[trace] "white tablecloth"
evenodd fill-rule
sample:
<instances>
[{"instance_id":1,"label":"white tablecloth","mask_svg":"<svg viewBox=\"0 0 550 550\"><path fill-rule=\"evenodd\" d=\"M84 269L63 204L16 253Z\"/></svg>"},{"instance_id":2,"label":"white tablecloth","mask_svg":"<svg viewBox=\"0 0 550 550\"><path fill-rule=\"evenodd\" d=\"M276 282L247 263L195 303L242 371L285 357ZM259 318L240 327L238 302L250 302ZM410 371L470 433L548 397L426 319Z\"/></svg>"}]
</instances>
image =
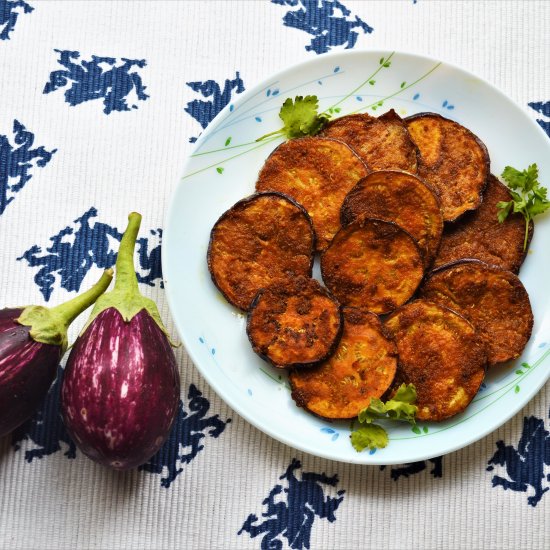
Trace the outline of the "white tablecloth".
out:
<instances>
[{"instance_id":1,"label":"white tablecloth","mask_svg":"<svg viewBox=\"0 0 550 550\"><path fill-rule=\"evenodd\" d=\"M192 141L232 97L288 65L347 47L412 51L450 61L487 79L520 105L550 133L550 1L397 1L316 0L78 1L0 0L0 306L62 302L93 283L103 268L111 265L129 211L138 210L144 216L137 257L142 291L156 300L171 332L175 334L162 288L160 250L165 213ZM550 483L549 384L510 421L485 439L440 459L396 467L357 466L318 459L277 442L249 425L215 395L182 350L178 350L183 393L177 426L163 454L143 470L116 474L86 459L69 439L59 419L58 383L34 418L0 443L0 548L344 548L549 548ZM489 465L494 454L508 445L503 465ZM84 315L70 331L73 339L85 319ZM94 73L105 85L91 85Z\"/></svg>"}]
</instances>

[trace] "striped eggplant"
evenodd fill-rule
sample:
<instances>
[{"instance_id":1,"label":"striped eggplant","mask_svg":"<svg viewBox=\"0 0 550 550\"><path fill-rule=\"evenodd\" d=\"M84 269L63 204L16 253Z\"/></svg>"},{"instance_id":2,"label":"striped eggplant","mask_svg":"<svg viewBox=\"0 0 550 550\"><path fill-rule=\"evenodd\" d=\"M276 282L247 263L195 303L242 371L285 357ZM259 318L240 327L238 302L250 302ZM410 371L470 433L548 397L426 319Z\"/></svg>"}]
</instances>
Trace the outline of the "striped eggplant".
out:
<instances>
[{"instance_id":1,"label":"striped eggplant","mask_svg":"<svg viewBox=\"0 0 550 550\"><path fill-rule=\"evenodd\" d=\"M52 308L40 306L29 306L22 308L8 308L0 310L0 437L10 432L30 417L44 398L55 378L58 365L67 348L67 331L70 324L79 314L91 305L108 288L114 271L107 270L96 285L86 292L63 304Z\"/></svg>"},{"instance_id":2,"label":"striped eggplant","mask_svg":"<svg viewBox=\"0 0 550 550\"><path fill-rule=\"evenodd\" d=\"M118 252L114 290L103 295L96 304L85 328L73 346L65 370L61 393L62 411L65 426L81 451L94 461L119 470L133 468L145 462L157 452L168 436L177 412L180 389L179 374L174 352L155 303L140 294L133 261L135 244L141 221L140 214L132 213Z\"/></svg>"}]
</instances>

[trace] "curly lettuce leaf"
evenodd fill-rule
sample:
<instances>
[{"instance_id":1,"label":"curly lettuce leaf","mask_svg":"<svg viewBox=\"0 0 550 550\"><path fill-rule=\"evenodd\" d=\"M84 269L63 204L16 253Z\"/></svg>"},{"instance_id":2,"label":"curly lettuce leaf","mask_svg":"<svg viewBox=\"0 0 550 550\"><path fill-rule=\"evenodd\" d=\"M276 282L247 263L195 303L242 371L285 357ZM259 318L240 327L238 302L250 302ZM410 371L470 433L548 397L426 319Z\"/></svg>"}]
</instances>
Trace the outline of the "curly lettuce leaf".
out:
<instances>
[{"instance_id":1,"label":"curly lettuce leaf","mask_svg":"<svg viewBox=\"0 0 550 550\"><path fill-rule=\"evenodd\" d=\"M372 449L383 448L387 446L389 440L386 430L380 426L375 424L366 424L353 431L350 436L352 445L357 452L360 452L367 448Z\"/></svg>"},{"instance_id":2,"label":"curly lettuce leaf","mask_svg":"<svg viewBox=\"0 0 550 550\"><path fill-rule=\"evenodd\" d=\"M398 389L392 399L384 402L377 398L371 399L369 406L362 410L358 416L358 420L362 425L351 433L351 442L353 447L359 452L367 448L371 449L382 448L387 446L389 439L386 430L382 427L373 423L374 420L385 419L410 422L414 426L416 423L415 416L418 408L415 404L417 395L414 384L402 384Z\"/></svg>"}]
</instances>

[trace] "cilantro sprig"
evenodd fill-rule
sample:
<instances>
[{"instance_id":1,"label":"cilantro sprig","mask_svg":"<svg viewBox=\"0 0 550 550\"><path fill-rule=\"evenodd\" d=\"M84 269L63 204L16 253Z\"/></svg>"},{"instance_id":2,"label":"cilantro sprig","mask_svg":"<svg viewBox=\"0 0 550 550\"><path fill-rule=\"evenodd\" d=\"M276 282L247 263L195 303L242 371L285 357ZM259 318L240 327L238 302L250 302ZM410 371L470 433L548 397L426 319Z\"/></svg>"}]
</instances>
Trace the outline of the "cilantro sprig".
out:
<instances>
[{"instance_id":1,"label":"cilantro sprig","mask_svg":"<svg viewBox=\"0 0 550 550\"><path fill-rule=\"evenodd\" d=\"M330 115L326 113L317 114L319 105L317 96L313 95L309 95L305 97L296 96L294 100L287 98L280 109L279 116L284 124L283 128L264 135L255 141L260 141L268 137L278 135L282 135L289 139L308 136L313 136L319 133L326 125L330 119Z\"/></svg>"},{"instance_id":2,"label":"cilantro sprig","mask_svg":"<svg viewBox=\"0 0 550 550\"><path fill-rule=\"evenodd\" d=\"M352 445L356 451L360 452L367 448L372 450L378 448L383 448L387 446L389 439L386 430L373 422L379 419L387 419L405 421L410 423L416 425L415 416L418 408L415 404L417 395L414 384L401 384L393 398L384 403L379 399L375 398L371 399L369 406L362 410L358 416L358 420L362 425L351 433L350 437Z\"/></svg>"},{"instance_id":3,"label":"cilantro sprig","mask_svg":"<svg viewBox=\"0 0 550 550\"><path fill-rule=\"evenodd\" d=\"M502 174L502 178L506 181L513 199L506 202L502 201L497 204L498 212L498 222L503 223L511 212L523 214L525 220L525 234L523 250L526 250L527 246L529 227L529 223L535 216L543 213L550 208L550 201L547 197L547 189L541 185L538 179L539 174L537 165L536 163L529 166L526 170L520 171L510 166L506 166Z\"/></svg>"}]
</instances>

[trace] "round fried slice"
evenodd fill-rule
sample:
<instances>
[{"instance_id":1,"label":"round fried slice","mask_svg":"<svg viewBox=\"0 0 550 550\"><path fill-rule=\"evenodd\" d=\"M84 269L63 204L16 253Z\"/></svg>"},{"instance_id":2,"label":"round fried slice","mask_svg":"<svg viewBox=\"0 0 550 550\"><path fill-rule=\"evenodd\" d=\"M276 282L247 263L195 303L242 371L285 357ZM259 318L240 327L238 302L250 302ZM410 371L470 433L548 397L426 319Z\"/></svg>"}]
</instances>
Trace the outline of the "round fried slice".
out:
<instances>
[{"instance_id":1,"label":"round fried slice","mask_svg":"<svg viewBox=\"0 0 550 550\"><path fill-rule=\"evenodd\" d=\"M344 326L342 337L335 352L330 358L314 368L297 370L292 371L289 377L292 389L292 396L298 405L321 417L333 419L346 419L356 417L360 411L369 405L371 398L380 398L390 386L393 380L397 366L397 351L394 343L388 336L382 324L376 315L356 308L343 308Z\"/></svg>"},{"instance_id":2,"label":"round fried slice","mask_svg":"<svg viewBox=\"0 0 550 550\"><path fill-rule=\"evenodd\" d=\"M312 272L314 249L314 235L312 223L308 215L302 207L289 198L279 193L264 193L253 195L238 202L218 219L211 232L207 257L208 265L213 282L230 303L243 310L248 310L250 304L260 289L280 279L287 280L299 275L310 277Z\"/></svg>"},{"instance_id":3,"label":"round fried slice","mask_svg":"<svg viewBox=\"0 0 550 550\"><path fill-rule=\"evenodd\" d=\"M369 169L376 170L396 169L416 173L417 169L417 149L409 134L405 123L393 109L378 118L366 114L357 114L340 117L330 122L324 130L321 135L338 139L350 145L366 163Z\"/></svg>"},{"instance_id":4,"label":"round fried slice","mask_svg":"<svg viewBox=\"0 0 550 550\"><path fill-rule=\"evenodd\" d=\"M436 189L441 200L444 221L453 221L467 211L476 209L481 204L481 196L489 174L489 156L485 146L478 137L458 123L434 113L421 113L405 119L409 133L419 150L418 174Z\"/></svg>"},{"instance_id":5,"label":"round fried slice","mask_svg":"<svg viewBox=\"0 0 550 550\"><path fill-rule=\"evenodd\" d=\"M358 182L356 186L349 192L344 201L341 210L341 222L343 226L347 225L363 215L370 217L394 222L410 233L413 238L417 241L423 253L425 265L430 265L437 252L443 229L443 220L438 197L431 188L414 175L398 171L378 171L370 174Z\"/></svg>"},{"instance_id":6,"label":"round fried slice","mask_svg":"<svg viewBox=\"0 0 550 550\"><path fill-rule=\"evenodd\" d=\"M501 267L517 274L525 258L534 229L533 220L529 222L527 246L524 250L525 226L525 219L520 213L511 213L503 223L499 223L497 203L511 201L512 197L507 187L494 176L490 175L483 196L483 200L478 209L473 212L469 212L456 222L447 224L444 229L438 254L434 262L434 268L460 259L473 258Z\"/></svg>"},{"instance_id":7,"label":"round fried slice","mask_svg":"<svg viewBox=\"0 0 550 550\"><path fill-rule=\"evenodd\" d=\"M283 368L311 367L324 360L332 354L340 339L343 326L343 320L340 306L335 298L315 280L299 277L292 282L273 285L259 292L251 305L247 323L247 334L255 352L275 366Z\"/></svg>"},{"instance_id":8,"label":"round fried slice","mask_svg":"<svg viewBox=\"0 0 550 550\"><path fill-rule=\"evenodd\" d=\"M417 419L425 421L440 421L460 413L466 408L478 391L485 375L486 355L482 340L476 332L472 324L461 315L443 306L424 300L415 300L394 312L385 322L385 326L394 337L399 355L398 367L392 388L393 393L403 383L414 383L417 393Z\"/></svg>"},{"instance_id":9,"label":"round fried slice","mask_svg":"<svg viewBox=\"0 0 550 550\"><path fill-rule=\"evenodd\" d=\"M530 337L533 325L533 315L527 291L517 276L508 271L474 260L472 261L461 261L434 272L420 290L424 298L446 306L462 314L474 325L481 336L487 348L489 366L516 358L521 354Z\"/></svg>"},{"instance_id":10,"label":"round fried slice","mask_svg":"<svg viewBox=\"0 0 550 550\"><path fill-rule=\"evenodd\" d=\"M391 312L411 298L423 278L423 260L421 252L415 240L403 229L391 222L367 218L361 218L338 232L328 249L321 255L321 274L326 285L342 304L366 309L374 313L382 314Z\"/></svg>"},{"instance_id":11,"label":"round fried slice","mask_svg":"<svg viewBox=\"0 0 550 550\"><path fill-rule=\"evenodd\" d=\"M359 157L345 143L332 139L307 137L287 141L276 148L266 161L260 172L256 185L256 191L277 191L282 192L293 198L306 209L312 219L317 239L317 250L325 250L340 226L340 208L346 194L359 180L367 174L367 169Z\"/></svg>"}]
</instances>

